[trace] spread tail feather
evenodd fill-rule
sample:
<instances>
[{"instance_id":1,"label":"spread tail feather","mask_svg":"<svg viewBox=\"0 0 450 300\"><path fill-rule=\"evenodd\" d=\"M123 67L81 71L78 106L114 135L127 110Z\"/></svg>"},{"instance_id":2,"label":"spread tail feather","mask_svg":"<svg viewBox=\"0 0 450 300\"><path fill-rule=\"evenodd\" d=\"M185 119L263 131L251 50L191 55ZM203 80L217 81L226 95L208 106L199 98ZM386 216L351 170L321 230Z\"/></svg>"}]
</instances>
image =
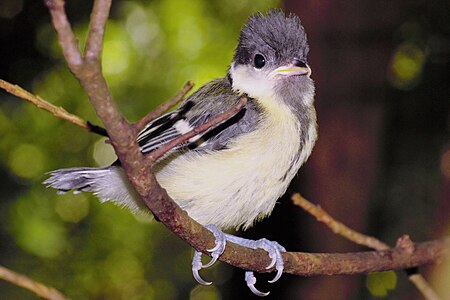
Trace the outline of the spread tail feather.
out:
<instances>
[{"instance_id":1,"label":"spread tail feather","mask_svg":"<svg viewBox=\"0 0 450 300\"><path fill-rule=\"evenodd\" d=\"M133 211L143 210L144 206L136 192L129 182L122 168L118 166L110 166L99 168L69 168L56 170L49 172L50 177L42 183L47 186L58 190L58 193L65 193L72 190L76 193L83 192L92 192L99 197L101 202L105 202L110 201L118 205L127 207Z\"/></svg>"}]
</instances>

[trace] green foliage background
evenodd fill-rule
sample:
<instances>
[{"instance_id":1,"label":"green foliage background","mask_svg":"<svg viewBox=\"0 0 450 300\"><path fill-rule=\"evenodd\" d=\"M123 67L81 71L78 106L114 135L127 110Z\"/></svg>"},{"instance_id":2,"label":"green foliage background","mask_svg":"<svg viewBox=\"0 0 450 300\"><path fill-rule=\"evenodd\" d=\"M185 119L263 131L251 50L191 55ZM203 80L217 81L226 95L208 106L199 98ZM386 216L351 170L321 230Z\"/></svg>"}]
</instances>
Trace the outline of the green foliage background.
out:
<instances>
[{"instance_id":1,"label":"green foliage background","mask_svg":"<svg viewBox=\"0 0 450 300\"><path fill-rule=\"evenodd\" d=\"M220 299L220 285L231 275L224 269L216 273L214 268L204 274L206 278L214 278L215 286L198 288L190 273L191 249L148 215L135 216L127 211L109 204L101 204L90 194L71 194L59 195L40 184L46 177L45 173L54 169L68 167L105 165L115 160L112 150L102 139L2 92L0 106L0 154L2 178L0 209L0 263L37 280L54 286L73 299ZM214 78L224 76L236 45L239 31L249 14L280 5L277 0L257 1L248 0L228 2L199 0L189 1L168 0L164 1L115 1L112 11L112 17L108 22L105 40L103 69L115 99L129 120L137 120L159 104L174 95L187 80L193 80L197 87ZM23 82L34 93L53 103L94 123L100 124L80 86L67 69L47 15L45 20L39 20L32 43L49 63L46 67L37 66L31 61L21 61L13 71L17 83ZM81 46L85 37L89 7L82 1L69 1L67 8ZM31 293L0 281L1 299L34 299ZM30 68L37 70L31 80L21 77Z\"/></svg>"}]
</instances>

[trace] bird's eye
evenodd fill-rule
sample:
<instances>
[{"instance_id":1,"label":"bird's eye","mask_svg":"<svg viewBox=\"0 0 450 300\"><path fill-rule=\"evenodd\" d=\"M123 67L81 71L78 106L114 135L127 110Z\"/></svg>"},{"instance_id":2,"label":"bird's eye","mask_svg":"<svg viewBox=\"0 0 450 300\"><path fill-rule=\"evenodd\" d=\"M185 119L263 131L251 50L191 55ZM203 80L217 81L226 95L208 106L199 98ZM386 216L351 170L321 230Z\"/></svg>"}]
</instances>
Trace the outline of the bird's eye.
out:
<instances>
[{"instance_id":1,"label":"bird's eye","mask_svg":"<svg viewBox=\"0 0 450 300\"><path fill-rule=\"evenodd\" d=\"M257 54L256 56L255 54L254 61L254 66L259 69L260 69L265 66L266 61L265 57L263 55L259 54Z\"/></svg>"}]
</instances>

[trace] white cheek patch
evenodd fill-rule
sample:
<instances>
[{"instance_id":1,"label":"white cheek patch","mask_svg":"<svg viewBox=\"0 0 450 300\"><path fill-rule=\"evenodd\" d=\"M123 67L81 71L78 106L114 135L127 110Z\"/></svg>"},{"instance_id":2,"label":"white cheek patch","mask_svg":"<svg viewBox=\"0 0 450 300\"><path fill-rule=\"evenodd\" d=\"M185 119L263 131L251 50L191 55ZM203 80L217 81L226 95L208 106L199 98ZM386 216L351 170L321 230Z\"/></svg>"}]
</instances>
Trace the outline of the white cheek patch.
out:
<instances>
[{"instance_id":1,"label":"white cheek patch","mask_svg":"<svg viewBox=\"0 0 450 300\"><path fill-rule=\"evenodd\" d=\"M273 81L270 80L263 71L256 71L253 67L249 66L239 65L235 67L234 62L231 66L230 71L233 81L233 89L237 92L244 93L248 95L253 98L267 98L272 96L274 92L273 87Z\"/></svg>"}]
</instances>

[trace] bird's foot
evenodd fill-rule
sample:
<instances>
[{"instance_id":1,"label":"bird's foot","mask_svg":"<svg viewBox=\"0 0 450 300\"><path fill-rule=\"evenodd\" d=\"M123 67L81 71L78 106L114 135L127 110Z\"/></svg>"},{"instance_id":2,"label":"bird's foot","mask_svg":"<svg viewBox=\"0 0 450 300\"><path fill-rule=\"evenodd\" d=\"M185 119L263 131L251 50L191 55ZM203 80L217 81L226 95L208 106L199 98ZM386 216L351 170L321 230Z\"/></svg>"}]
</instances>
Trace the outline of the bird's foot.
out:
<instances>
[{"instance_id":1,"label":"bird's foot","mask_svg":"<svg viewBox=\"0 0 450 300\"><path fill-rule=\"evenodd\" d=\"M212 258L210 262L204 265L202 264L201 259L202 252L195 251L192 263L192 269L194 278L202 285L210 285L211 283L202 279L199 274L199 270L212 266L224 251L226 246L227 241L246 247L254 249L262 249L268 252L269 256L272 260L270 264L265 269L269 269L275 266L277 273L273 280L268 281L272 283L276 282L281 276L284 268L284 264L281 253L286 251L286 249L278 243L274 241L270 241L266 239L254 240L250 240L224 233L220 229L213 225L207 225L206 228L210 230L214 235L216 239L214 248L208 250L211 254ZM267 296L269 292L264 293L260 291L255 287L256 279L252 271L246 271L245 278L247 285L253 293L259 296Z\"/></svg>"},{"instance_id":2,"label":"bird's foot","mask_svg":"<svg viewBox=\"0 0 450 300\"><path fill-rule=\"evenodd\" d=\"M215 246L207 251L211 253L211 260L207 264L203 265L201 261L201 257L202 253L198 251L195 251L192 262L192 269L193 275L197 282L203 285L209 285L213 283L203 280L199 274L199 271L204 268L207 268L211 266L216 262L220 255L224 252L226 244L226 238L225 233L222 232L217 226L213 225L206 225L205 227L213 233L215 237Z\"/></svg>"},{"instance_id":3,"label":"bird's foot","mask_svg":"<svg viewBox=\"0 0 450 300\"><path fill-rule=\"evenodd\" d=\"M254 249L262 249L266 251L272 260L270 264L265 269L269 269L275 266L277 273L273 279L268 282L273 283L277 281L281 276L283 272L284 266L283 259L281 253L287 250L277 242L268 240L264 238L257 240L251 240L238 237L231 235L227 235L227 241L233 242L242 246ZM255 287L256 279L252 271L246 271L245 276L245 280L248 286L253 293L259 296L266 296L270 293L268 292L265 293L260 291Z\"/></svg>"}]
</instances>

